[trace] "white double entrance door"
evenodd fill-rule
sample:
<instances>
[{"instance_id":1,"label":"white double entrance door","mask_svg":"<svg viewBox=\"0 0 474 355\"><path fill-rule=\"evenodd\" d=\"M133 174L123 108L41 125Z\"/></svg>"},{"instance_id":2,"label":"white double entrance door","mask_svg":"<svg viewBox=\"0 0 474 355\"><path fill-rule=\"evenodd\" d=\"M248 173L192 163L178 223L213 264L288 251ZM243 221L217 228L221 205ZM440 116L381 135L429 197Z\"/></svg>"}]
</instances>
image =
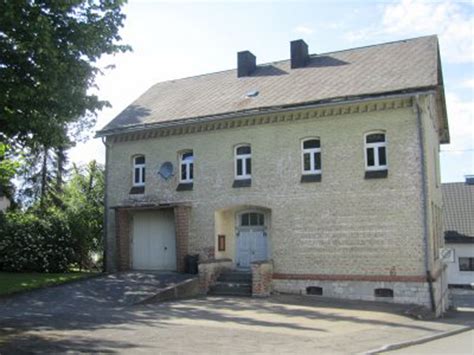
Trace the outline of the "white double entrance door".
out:
<instances>
[{"instance_id":1,"label":"white double entrance door","mask_svg":"<svg viewBox=\"0 0 474 355\"><path fill-rule=\"evenodd\" d=\"M248 228L240 227L236 232L237 247L236 254L236 262L238 268L250 268L250 264L253 262L266 260L268 256L267 251L268 244L266 231L264 227Z\"/></svg>"}]
</instances>

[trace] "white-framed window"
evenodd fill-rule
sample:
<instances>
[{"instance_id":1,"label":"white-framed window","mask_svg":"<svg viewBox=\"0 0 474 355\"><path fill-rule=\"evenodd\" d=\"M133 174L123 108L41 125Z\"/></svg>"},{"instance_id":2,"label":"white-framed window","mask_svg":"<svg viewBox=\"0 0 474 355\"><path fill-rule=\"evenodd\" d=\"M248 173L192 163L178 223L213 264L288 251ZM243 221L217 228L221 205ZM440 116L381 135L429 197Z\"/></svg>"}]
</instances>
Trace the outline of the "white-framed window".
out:
<instances>
[{"instance_id":1,"label":"white-framed window","mask_svg":"<svg viewBox=\"0 0 474 355\"><path fill-rule=\"evenodd\" d=\"M192 183L193 181L194 169L194 160L193 151L186 151L180 154L180 182L185 183Z\"/></svg>"},{"instance_id":2,"label":"white-framed window","mask_svg":"<svg viewBox=\"0 0 474 355\"><path fill-rule=\"evenodd\" d=\"M265 217L263 213L255 212L245 212L247 213L242 213L240 216L240 226L245 227L260 226L264 226L265 224Z\"/></svg>"},{"instance_id":3,"label":"white-framed window","mask_svg":"<svg viewBox=\"0 0 474 355\"><path fill-rule=\"evenodd\" d=\"M470 271L470 272L474 271L474 257L459 257L459 270L462 271Z\"/></svg>"},{"instance_id":4,"label":"white-framed window","mask_svg":"<svg viewBox=\"0 0 474 355\"><path fill-rule=\"evenodd\" d=\"M247 144L244 145L239 145L235 147L235 156L234 160L235 166L235 179L251 179L251 146Z\"/></svg>"},{"instance_id":5,"label":"white-framed window","mask_svg":"<svg viewBox=\"0 0 474 355\"><path fill-rule=\"evenodd\" d=\"M133 157L133 186L144 186L145 184L145 156L141 155L140 155Z\"/></svg>"},{"instance_id":6,"label":"white-framed window","mask_svg":"<svg viewBox=\"0 0 474 355\"><path fill-rule=\"evenodd\" d=\"M387 163L387 150L386 137L384 132L370 132L365 135L365 166L367 171L386 170L388 166Z\"/></svg>"},{"instance_id":7,"label":"white-framed window","mask_svg":"<svg viewBox=\"0 0 474 355\"><path fill-rule=\"evenodd\" d=\"M321 174L321 154L320 139L315 137L303 139L301 143L302 157L302 175L308 175Z\"/></svg>"}]
</instances>

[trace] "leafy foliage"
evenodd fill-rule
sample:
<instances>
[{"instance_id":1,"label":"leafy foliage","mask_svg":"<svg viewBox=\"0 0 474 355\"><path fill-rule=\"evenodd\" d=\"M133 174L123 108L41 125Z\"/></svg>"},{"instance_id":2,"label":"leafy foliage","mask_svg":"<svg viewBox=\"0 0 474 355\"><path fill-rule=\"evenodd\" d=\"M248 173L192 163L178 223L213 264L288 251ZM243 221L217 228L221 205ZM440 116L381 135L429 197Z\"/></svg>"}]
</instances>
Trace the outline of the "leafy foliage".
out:
<instances>
[{"instance_id":1,"label":"leafy foliage","mask_svg":"<svg viewBox=\"0 0 474 355\"><path fill-rule=\"evenodd\" d=\"M103 250L102 241L104 206L103 202L105 189L104 168L95 161L91 161L86 167L78 167L74 164L71 178L65 188L64 193L64 203L66 207L66 213L71 229L71 235L76 246L76 249L80 257L80 262L81 266L86 266L89 261L91 253L96 253L100 254Z\"/></svg>"},{"instance_id":2,"label":"leafy foliage","mask_svg":"<svg viewBox=\"0 0 474 355\"><path fill-rule=\"evenodd\" d=\"M0 142L0 192L5 195L9 198L11 198L13 194L13 187L11 183L11 180L17 172L19 168L20 164L18 160L15 161L11 155L11 151L8 145L4 143Z\"/></svg>"},{"instance_id":3,"label":"leafy foliage","mask_svg":"<svg viewBox=\"0 0 474 355\"><path fill-rule=\"evenodd\" d=\"M0 83L0 122L1 132L13 143L28 144L32 141L41 143L47 147L57 147L68 141L65 132L74 125L79 125L82 131L94 124L93 114L108 104L89 91L94 85L95 76L101 71L96 61L104 54L112 54L129 50L128 46L116 44L121 40L118 32L126 16L120 12L124 0L74 0L70 1L54 0L20 0L16 1L0 0Z\"/></svg>"},{"instance_id":4,"label":"leafy foliage","mask_svg":"<svg viewBox=\"0 0 474 355\"><path fill-rule=\"evenodd\" d=\"M27 210L0 214L0 269L6 270L63 271L72 264L83 264L92 251L100 251L103 209L102 203L103 189L102 167L94 163L85 168L75 168L72 178L66 185L67 149L94 124L95 113L108 104L94 94L96 76L102 73L98 61L104 53L110 55L130 50L130 46L120 45L119 29L123 26L125 15L120 11L125 0L0 0L0 189L11 191L14 175L21 171L24 183L21 196L29 202L22 205Z\"/></svg>"},{"instance_id":5,"label":"leafy foliage","mask_svg":"<svg viewBox=\"0 0 474 355\"><path fill-rule=\"evenodd\" d=\"M4 215L0 212L0 270L7 271L64 272L71 267L90 268L94 265L91 260L92 254L100 254L103 250L102 246L104 181L104 168L94 161L83 167L74 166L71 178L64 187L64 191L57 195L62 201L61 209L52 205L45 207L37 203L25 211L10 211Z\"/></svg>"},{"instance_id":6,"label":"leafy foliage","mask_svg":"<svg viewBox=\"0 0 474 355\"><path fill-rule=\"evenodd\" d=\"M0 270L9 271L65 272L76 259L74 249L70 239L71 232L67 221L63 213L56 209L51 208L43 213L21 212L10 212L5 215L0 214Z\"/></svg>"}]
</instances>

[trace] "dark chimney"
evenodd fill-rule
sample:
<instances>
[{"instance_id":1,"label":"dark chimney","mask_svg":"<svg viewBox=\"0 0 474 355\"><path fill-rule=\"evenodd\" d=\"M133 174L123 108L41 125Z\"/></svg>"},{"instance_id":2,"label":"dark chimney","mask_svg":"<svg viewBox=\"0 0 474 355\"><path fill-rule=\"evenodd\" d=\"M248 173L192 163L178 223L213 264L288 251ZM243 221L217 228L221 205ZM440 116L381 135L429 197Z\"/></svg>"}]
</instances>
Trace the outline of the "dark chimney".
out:
<instances>
[{"instance_id":1,"label":"dark chimney","mask_svg":"<svg viewBox=\"0 0 474 355\"><path fill-rule=\"evenodd\" d=\"M237 60L238 64L237 71L237 76L240 77L250 76L255 70L256 68L256 57L249 51L243 51L237 53Z\"/></svg>"},{"instance_id":2,"label":"dark chimney","mask_svg":"<svg viewBox=\"0 0 474 355\"><path fill-rule=\"evenodd\" d=\"M291 50L291 67L292 69L305 67L309 60L308 47L308 45L301 39L299 40L292 41L290 42Z\"/></svg>"},{"instance_id":3,"label":"dark chimney","mask_svg":"<svg viewBox=\"0 0 474 355\"><path fill-rule=\"evenodd\" d=\"M474 185L474 175L466 175L465 178L465 183L468 185Z\"/></svg>"}]
</instances>

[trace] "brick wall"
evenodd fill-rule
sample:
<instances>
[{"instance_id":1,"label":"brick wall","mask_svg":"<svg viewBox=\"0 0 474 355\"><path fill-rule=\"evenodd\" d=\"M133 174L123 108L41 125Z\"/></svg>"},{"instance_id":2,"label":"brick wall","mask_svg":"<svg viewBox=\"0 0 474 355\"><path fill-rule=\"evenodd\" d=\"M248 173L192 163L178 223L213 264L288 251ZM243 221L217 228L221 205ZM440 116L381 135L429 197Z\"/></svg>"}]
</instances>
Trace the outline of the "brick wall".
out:
<instances>
[{"instance_id":1,"label":"brick wall","mask_svg":"<svg viewBox=\"0 0 474 355\"><path fill-rule=\"evenodd\" d=\"M128 211L125 209L117 209L115 213L116 220L115 224L116 226L116 230L117 262L117 269L120 271L124 271L130 269L131 265L130 264L130 217Z\"/></svg>"},{"instance_id":2,"label":"brick wall","mask_svg":"<svg viewBox=\"0 0 474 355\"><path fill-rule=\"evenodd\" d=\"M272 261L265 261L263 262L256 262L251 264L252 276L252 297L266 297L270 295L272 291L273 265Z\"/></svg>"},{"instance_id":3,"label":"brick wall","mask_svg":"<svg viewBox=\"0 0 474 355\"><path fill-rule=\"evenodd\" d=\"M174 208L175 225L176 237L176 246L177 268L177 272L185 272L185 258L188 253L189 229L190 211L190 207L184 206L178 206Z\"/></svg>"},{"instance_id":4,"label":"brick wall","mask_svg":"<svg viewBox=\"0 0 474 355\"><path fill-rule=\"evenodd\" d=\"M276 273L299 274L378 275L425 275L420 196L420 161L416 117L411 106L382 111L365 112L335 117L317 117L286 122L147 139L124 142L112 142L109 151L109 204L115 206L139 199L129 195L131 180L131 155L144 154L146 158L146 195L143 200L158 203L186 202L193 207L190 214L188 252L208 256L210 246L215 245L215 212L233 206L261 206L270 210L269 243ZM381 129L386 131L389 173L386 179L365 179L364 136L368 131ZM164 161L171 161L177 169L178 151L193 148L195 159L193 191L176 191L178 175L166 180L158 175L153 167L159 167ZM322 182L301 183L301 139L315 135L321 139L322 171ZM240 143L250 143L252 147L252 186L247 188L232 188L234 177L234 146ZM227 234L227 244L232 245L235 241L233 234ZM301 117L312 117L311 112L301 111Z\"/></svg>"},{"instance_id":5,"label":"brick wall","mask_svg":"<svg viewBox=\"0 0 474 355\"><path fill-rule=\"evenodd\" d=\"M222 130L212 127L183 134L149 135L147 139L111 141L109 153L109 176L108 193L110 206L122 205L138 200L160 203L186 203L190 206L188 252L207 256L216 242L215 219L216 211L223 211L236 206L252 206L263 207L269 211L270 221L268 232L270 255L274 262L274 273L282 275L346 275L347 280L358 275L377 277L396 277L402 280L424 277L423 206L421 202L421 183L420 150L416 116L411 103L379 101L357 109L331 108L326 112L352 112L348 114L330 116L319 109L276 115L262 121L259 116L249 117L244 123ZM385 130L387 141L388 177L381 179L365 179L364 134L373 130ZM166 180L157 175L155 168L169 160L177 169L178 151L193 148L195 159L193 191L177 191L178 175ZM308 137L319 137L321 141L322 182L301 183L301 140ZM249 143L252 147L252 185L246 188L232 188L234 177L234 146L242 143ZM146 197L138 198L129 195L131 180L131 157L135 154L144 154L146 158ZM234 230L226 233L226 245L235 245ZM110 222L109 239L113 234L113 224ZM266 123L257 125L257 121Z\"/></svg>"}]
</instances>

